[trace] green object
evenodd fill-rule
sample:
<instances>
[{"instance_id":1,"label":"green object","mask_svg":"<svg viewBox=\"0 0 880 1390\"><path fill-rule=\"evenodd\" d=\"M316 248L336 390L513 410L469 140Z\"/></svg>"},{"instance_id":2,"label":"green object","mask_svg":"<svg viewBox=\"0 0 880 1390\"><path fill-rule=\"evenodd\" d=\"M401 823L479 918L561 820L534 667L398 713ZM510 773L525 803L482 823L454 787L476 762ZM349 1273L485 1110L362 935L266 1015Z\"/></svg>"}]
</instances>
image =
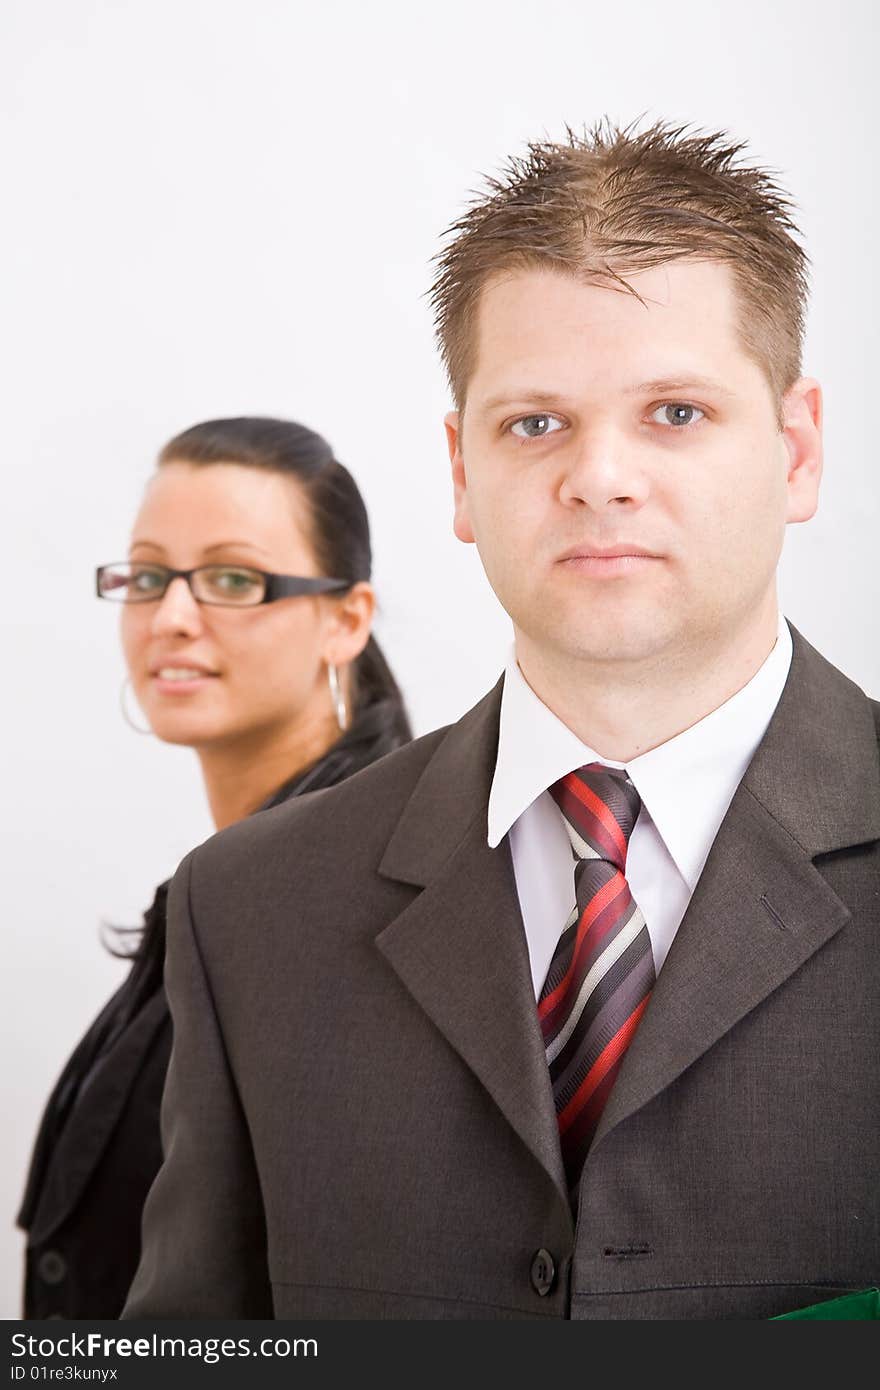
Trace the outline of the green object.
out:
<instances>
[{"instance_id":1,"label":"green object","mask_svg":"<svg viewBox=\"0 0 880 1390\"><path fill-rule=\"evenodd\" d=\"M880 1289L874 1287L811 1305L783 1315L779 1315L769 1320L863 1320L880 1319Z\"/></svg>"}]
</instances>

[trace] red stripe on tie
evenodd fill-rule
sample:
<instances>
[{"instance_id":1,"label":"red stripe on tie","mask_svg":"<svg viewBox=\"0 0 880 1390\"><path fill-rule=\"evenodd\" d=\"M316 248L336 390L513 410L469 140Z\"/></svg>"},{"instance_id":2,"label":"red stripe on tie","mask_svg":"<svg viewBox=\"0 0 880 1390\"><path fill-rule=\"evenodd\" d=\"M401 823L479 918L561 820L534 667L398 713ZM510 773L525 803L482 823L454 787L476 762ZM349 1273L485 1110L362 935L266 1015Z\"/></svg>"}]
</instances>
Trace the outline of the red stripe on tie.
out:
<instances>
[{"instance_id":1,"label":"red stripe on tie","mask_svg":"<svg viewBox=\"0 0 880 1390\"><path fill-rule=\"evenodd\" d=\"M582 803L597 819L610 837L619 854L621 863L625 863L627 852L627 841L615 817L605 802L575 775L572 775L570 783L566 778L566 786L574 797Z\"/></svg>"},{"instance_id":2,"label":"red stripe on tie","mask_svg":"<svg viewBox=\"0 0 880 1390\"><path fill-rule=\"evenodd\" d=\"M582 1162L591 1143L605 1107L609 1099L623 1060L622 1055L608 1071L581 1112L574 1120L562 1141L566 1163L579 1158Z\"/></svg>"},{"instance_id":3,"label":"red stripe on tie","mask_svg":"<svg viewBox=\"0 0 880 1390\"><path fill-rule=\"evenodd\" d=\"M628 890L628 886L623 875L618 870L612 879L597 892L587 905L579 921L577 936L571 960L564 976L555 989L538 1003L539 1017L542 1021L565 990L573 971L580 947L591 925L605 908L612 903L623 890Z\"/></svg>"},{"instance_id":4,"label":"red stripe on tie","mask_svg":"<svg viewBox=\"0 0 880 1390\"><path fill-rule=\"evenodd\" d=\"M621 1059L635 1032L650 996L648 994L633 1011L604 1049L569 1102L558 1115L560 1134L564 1134L590 1099L592 1094L613 1065Z\"/></svg>"},{"instance_id":5,"label":"red stripe on tie","mask_svg":"<svg viewBox=\"0 0 880 1390\"><path fill-rule=\"evenodd\" d=\"M620 893L600 911L584 933L576 940L568 973L554 994L565 984L576 998L583 981L577 980L586 957L595 951L596 955L593 965L599 958L604 948L602 944L620 925L630 911L632 900L628 885L624 878ZM547 1046L561 1025L560 1015L564 1016L574 1001L566 997L557 999L552 1010L542 1015L539 1008L539 1019ZM588 972L583 969L584 978Z\"/></svg>"},{"instance_id":6,"label":"red stripe on tie","mask_svg":"<svg viewBox=\"0 0 880 1390\"><path fill-rule=\"evenodd\" d=\"M611 863L616 863L620 858L618 845L613 835L594 812L575 794L574 790L563 783L556 789L554 796L566 822L573 829L591 846L597 855Z\"/></svg>"}]
</instances>

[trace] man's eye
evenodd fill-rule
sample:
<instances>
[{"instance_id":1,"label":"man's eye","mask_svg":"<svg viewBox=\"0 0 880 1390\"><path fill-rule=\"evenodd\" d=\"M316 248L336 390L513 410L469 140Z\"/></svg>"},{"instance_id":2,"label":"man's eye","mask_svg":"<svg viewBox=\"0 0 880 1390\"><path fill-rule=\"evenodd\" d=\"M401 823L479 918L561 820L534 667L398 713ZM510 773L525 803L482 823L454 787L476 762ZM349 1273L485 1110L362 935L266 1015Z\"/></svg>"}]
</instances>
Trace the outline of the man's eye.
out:
<instances>
[{"instance_id":1,"label":"man's eye","mask_svg":"<svg viewBox=\"0 0 880 1390\"><path fill-rule=\"evenodd\" d=\"M663 426L671 426L675 428L683 427L694 423L698 420L704 418L704 412L697 407L684 403L668 403L658 407L650 417L653 422Z\"/></svg>"},{"instance_id":2,"label":"man's eye","mask_svg":"<svg viewBox=\"0 0 880 1390\"><path fill-rule=\"evenodd\" d=\"M543 437L562 428L562 423L557 417L547 414L535 414L519 418L510 427L510 432L518 437L531 439Z\"/></svg>"}]
</instances>

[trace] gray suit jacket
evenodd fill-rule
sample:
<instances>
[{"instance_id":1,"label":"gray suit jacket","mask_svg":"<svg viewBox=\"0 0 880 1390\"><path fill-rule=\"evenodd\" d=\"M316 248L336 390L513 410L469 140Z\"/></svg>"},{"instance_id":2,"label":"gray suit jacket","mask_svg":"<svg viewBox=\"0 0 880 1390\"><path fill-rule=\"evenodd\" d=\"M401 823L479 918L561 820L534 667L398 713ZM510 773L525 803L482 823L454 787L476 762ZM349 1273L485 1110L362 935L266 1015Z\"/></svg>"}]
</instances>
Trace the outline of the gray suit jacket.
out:
<instances>
[{"instance_id":1,"label":"gray suit jacket","mask_svg":"<svg viewBox=\"0 0 880 1390\"><path fill-rule=\"evenodd\" d=\"M172 883L167 979L176 1035L162 1115L166 1160L147 1202L142 1262L126 1307L127 1317L438 1318L763 1318L880 1281L880 708L795 633L792 669L776 714L729 808L616 1083L585 1166L576 1227L567 1202L555 1118L508 845L487 848L486 811L497 741L500 685L453 727L426 736L335 788L249 819L210 840L185 860Z\"/></svg>"}]
</instances>

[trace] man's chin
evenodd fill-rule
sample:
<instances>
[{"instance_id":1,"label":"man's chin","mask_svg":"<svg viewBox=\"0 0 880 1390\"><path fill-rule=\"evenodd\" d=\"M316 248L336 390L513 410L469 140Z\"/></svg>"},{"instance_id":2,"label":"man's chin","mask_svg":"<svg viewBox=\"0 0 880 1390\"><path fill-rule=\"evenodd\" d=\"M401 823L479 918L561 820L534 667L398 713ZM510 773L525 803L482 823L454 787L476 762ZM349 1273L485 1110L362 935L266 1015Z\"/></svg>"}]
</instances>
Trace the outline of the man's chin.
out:
<instances>
[{"instance_id":1,"label":"man's chin","mask_svg":"<svg viewBox=\"0 0 880 1390\"><path fill-rule=\"evenodd\" d=\"M607 668L609 672L616 668L647 666L653 666L671 655L674 647L673 635L668 629L657 624L647 628L641 623L629 627L615 622L600 631L558 633L555 639L547 643L548 654L551 649L556 660L583 667L594 666Z\"/></svg>"},{"instance_id":2,"label":"man's chin","mask_svg":"<svg viewBox=\"0 0 880 1390\"><path fill-rule=\"evenodd\" d=\"M513 616L518 651L528 660L529 649L541 664L606 667L609 673L616 667L654 666L663 660L673 658L681 642L681 625L675 621L675 614L660 603L604 606L595 601L586 606L551 609L549 602L542 608L531 604L527 615Z\"/></svg>"}]
</instances>

